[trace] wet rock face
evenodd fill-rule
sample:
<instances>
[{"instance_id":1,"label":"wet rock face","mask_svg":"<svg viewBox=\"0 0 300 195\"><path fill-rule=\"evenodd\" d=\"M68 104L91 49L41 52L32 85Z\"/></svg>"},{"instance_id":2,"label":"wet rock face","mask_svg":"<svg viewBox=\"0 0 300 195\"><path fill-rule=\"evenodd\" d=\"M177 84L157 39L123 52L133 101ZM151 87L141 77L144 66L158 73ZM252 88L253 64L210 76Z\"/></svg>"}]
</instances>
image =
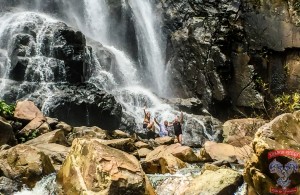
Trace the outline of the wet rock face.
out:
<instances>
[{"instance_id":1,"label":"wet rock face","mask_svg":"<svg viewBox=\"0 0 300 195\"><path fill-rule=\"evenodd\" d=\"M114 130L118 128L120 124L122 115L122 109L120 104L116 102L115 98L103 91L99 90L92 85L88 84L77 87L73 86L59 86L64 93L55 97L49 111L49 115L53 117L57 118L70 124L73 126L87 125L88 126L98 126L106 130Z\"/></svg>"},{"instance_id":2,"label":"wet rock face","mask_svg":"<svg viewBox=\"0 0 300 195\"><path fill-rule=\"evenodd\" d=\"M286 48L293 48L291 47L299 48L300 46L299 23L300 19L299 12L299 7L296 2L297 1L291 0L285 1L281 0L274 2L268 0L264 0L259 3L247 0L245 0L244 6L245 28L248 37L254 38L251 41L251 45L254 47L267 47L276 51L282 51Z\"/></svg>"},{"instance_id":3,"label":"wet rock face","mask_svg":"<svg viewBox=\"0 0 300 195\"><path fill-rule=\"evenodd\" d=\"M279 93L285 90L295 90L295 82L299 71L294 66L298 63L295 57L299 51L300 44L299 25L299 4L292 0L275 2L266 0L260 1L245 0L223 1L191 1L187 0L181 1L177 0L173 1L164 0L158 2L160 8L164 10L164 29L168 38L167 59L170 65L170 74L172 91L181 98L196 97L202 101L204 107L214 114L214 110L222 111L222 104L262 109L264 98L261 94L263 90L259 89L256 78L261 78L266 83L270 83L270 92ZM286 81L286 58L291 63L287 64L293 70L287 70L289 77Z\"/></svg>"},{"instance_id":4,"label":"wet rock face","mask_svg":"<svg viewBox=\"0 0 300 195\"><path fill-rule=\"evenodd\" d=\"M182 128L183 133L182 136L183 144L192 147L196 147L203 146L206 140L221 142L219 141L222 141L222 133L221 122L214 118L209 116L200 116L194 115L193 118L186 118L184 122L183 129ZM199 121L203 121L201 122L199 124Z\"/></svg>"},{"instance_id":5,"label":"wet rock face","mask_svg":"<svg viewBox=\"0 0 300 195\"><path fill-rule=\"evenodd\" d=\"M0 193L5 194L12 194L16 192L21 188L21 184L10 179L6 177L1 176L0 179Z\"/></svg>"},{"instance_id":6,"label":"wet rock face","mask_svg":"<svg viewBox=\"0 0 300 195\"><path fill-rule=\"evenodd\" d=\"M222 50L226 43L226 35L229 31L228 25L230 17L234 18L238 10L239 4L234 1L219 3L204 1L206 2L187 1L163 1L162 6L165 10L165 26L166 30L169 34L169 61L172 66L171 70L172 72L171 76L173 80L175 93L185 97L197 96L201 99L205 108L208 108L213 99L220 101L226 99L227 93L221 73L223 70L226 75L231 69L228 58Z\"/></svg>"},{"instance_id":7,"label":"wet rock face","mask_svg":"<svg viewBox=\"0 0 300 195\"><path fill-rule=\"evenodd\" d=\"M71 83L77 83L83 81L87 71L85 66L84 66L86 42L85 37L80 31L76 31L65 24L61 22L53 23L45 27L42 23L45 23L42 18L36 15L32 15L34 23L29 22L23 26L23 30L19 32L15 32L16 34L12 41L9 54L12 64L12 69L10 72L10 78L14 80L21 81L25 80L30 81L44 81L43 79L47 81L67 81ZM35 72L35 67L38 67L40 63L45 63L46 59L42 58L49 58L50 68L53 73L50 78L41 78L38 72ZM66 69L65 75L62 73L61 66L63 62ZM32 75L27 74L28 68ZM45 28L42 33L40 28ZM38 54L39 58L33 58ZM40 47L39 44L43 44Z\"/></svg>"},{"instance_id":8,"label":"wet rock face","mask_svg":"<svg viewBox=\"0 0 300 195\"><path fill-rule=\"evenodd\" d=\"M115 65L114 56L100 44L91 47L87 45L85 35L81 32L74 29L61 22L56 21L41 14L29 12L18 14L12 12L8 19L15 25L7 25L7 29L4 29L2 47L8 51L8 56L11 63L10 68L8 62L2 65L7 68L9 83L2 91L4 100L8 102L13 102L21 98L33 100L43 112L49 114L67 122L74 126L89 125L95 125L110 130L114 130L119 127L121 120L122 110L120 105L115 101L114 97L103 90L97 89L94 85L86 84L87 78L91 77L96 68L97 63L94 61L98 60L110 69ZM91 56L94 47L96 52L96 56ZM25 7L31 5L30 1ZM21 2L15 2L16 5Z\"/></svg>"}]
</instances>

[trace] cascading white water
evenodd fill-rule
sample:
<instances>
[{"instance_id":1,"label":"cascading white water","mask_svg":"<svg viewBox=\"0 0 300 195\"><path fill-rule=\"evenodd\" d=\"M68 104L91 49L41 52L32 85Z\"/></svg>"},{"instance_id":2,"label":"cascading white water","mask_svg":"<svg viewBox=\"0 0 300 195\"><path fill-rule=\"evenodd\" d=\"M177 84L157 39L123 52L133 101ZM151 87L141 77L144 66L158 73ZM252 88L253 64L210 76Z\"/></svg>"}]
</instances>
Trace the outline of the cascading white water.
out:
<instances>
[{"instance_id":1,"label":"cascading white water","mask_svg":"<svg viewBox=\"0 0 300 195\"><path fill-rule=\"evenodd\" d=\"M44 195L48 194L49 195L54 194L52 195L57 194L56 174L50 174L42 179L41 181L37 182L37 183L33 189L28 189L26 188L24 189L20 192L15 193L14 195Z\"/></svg>"},{"instance_id":2,"label":"cascading white water","mask_svg":"<svg viewBox=\"0 0 300 195\"><path fill-rule=\"evenodd\" d=\"M150 81L152 86L151 89L157 92L160 96L165 96L168 91L168 82L167 75L165 71L164 49L164 45L161 43L162 35L158 26L160 23L160 18L155 14L153 9L153 5L150 0L138 0L140 1L132 0L128 0L130 6L134 14L134 19L136 23L135 29L136 28L139 45L140 49L139 54L140 61L146 63L147 73L151 75Z\"/></svg>"},{"instance_id":3,"label":"cascading white water","mask_svg":"<svg viewBox=\"0 0 300 195\"><path fill-rule=\"evenodd\" d=\"M152 3L148 0L128 1L134 15L138 39L140 42L140 59L143 55L146 59L144 66L147 67L141 70L137 67L138 63L133 62L124 51L119 50L117 45L109 45L113 43L108 32L110 21L110 17L108 11L109 8L106 1L88 0L84 0L83 16L76 15L74 16L75 8L72 9L72 5L69 5L70 12L68 17L73 19L80 30L94 39L104 44L103 46L114 54L118 68L122 75L122 86L118 86L113 76L109 72L103 71L99 62L97 67L89 81L101 87L108 89L122 105L126 112L135 118L138 124L142 123L143 115L143 107L147 106L152 115L159 115L161 119L173 120L176 114L169 105L165 104L150 91L154 91L161 95L165 95L167 87L167 78L164 72L163 46L160 41L161 37L157 23L159 20L154 12ZM145 88L145 84L141 78L146 76L151 78L146 79L147 86L155 86L150 90ZM122 0L122 7L126 12L128 8L126 1ZM142 24L145 20L145 25Z\"/></svg>"},{"instance_id":4,"label":"cascading white water","mask_svg":"<svg viewBox=\"0 0 300 195\"><path fill-rule=\"evenodd\" d=\"M36 88L35 92L35 96L43 96L42 111L47 114L55 97L53 95L56 88L52 83L54 79L53 67L59 68L59 82L64 82L66 76L64 62L50 57L52 52L51 44L49 49L50 55L45 55L42 51L45 46L44 40L47 40L50 44L54 34L51 30L51 25L60 20L64 20L70 25L77 27L89 37L99 42L104 43L103 47L110 51L115 56L115 69L117 69L118 75L110 70L106 70L98 60L96 54L92 51L86 48L86 57L89 58L88 63L92 65L91 75L86 80L107 91L113 94L117 100L122 104L124 111L135 118L139 128L143 119L143 107L147 106L153 117L157 115L160 120L166 119L171 121L178 113L169 106L160 100L153 92L159 95L164 96L167 88L167 77L165 73L163 45L161 39L162 36L159 29L160 19L155 13L153 2L146 0L133 1L133 0L126 1L122 0L122 12L119 16L123 17L130 8L133 15L134 25L139 47L139 61L135 61L131 59L126 55L126 51L121 51L111 38L109 30L111 30L111 18L109 10L109 5L107 1L88 0L71 2L69 1L58 1L64 10L65 10L61 19L53 19L49 15L33 12L23 12L3 14L0 18L0 60L1 74L0 85L1 97L8 89L7 80L12 63L9 61L10 51L9 45L13 45L8 41L13 41L14 34L22 32L25 26L33 26L37 28L35 41L30 41L30 44L36 44L27 48L35 49L35 54L31 56L32 51L26 49L25 56L30 56L28 66L26 68L24 80L20 85L23 89L32 88ZM35 5L28 6L35 10L40 10L41 3L40 0L35 0ZM32 94L26 94L26 91L19 90L17 98L22 98L25 94L29 99ZM140 70L139 63L144 63L145 68ZM199 126L205 126L200 121ZM155 88L146 88L150 86ZM205 134L209 135L206 131ZM213 137L207 136L212 139Z\"/></svg>"},{"instance_id":5,"label":"cascading white water","mask_svg":"<svg viewBox=\"0 0 300 195\"><path fill-rule=\"evenodd\" d=\"M42 54L42 49L44 46L43 40L46 35L51 42L51 34L53 37L53 34L49 33L51 24L57 22L57 21L48 16L44 14L39 14L32 12L24 12L20 13L9 13L5 14L0 17L1 24L0 29L0 47L2 51L2 55L7 59L1 60L4 64L3 69L1 68L2 75L0 79L1 84L0 87L0 91L2 91L0 94L0 98L5 94L4 91L10 90L5 83L11 69L11 66L15 66L17 62L11 62L8 57L14 54L13 53L16 48L12 48L13 42L18 41L17 39L19 38L17 34L21 34L28 25L32 25L32 28L37 28L36 40L31 36L23 36L27 39L28 43L27 42L28 47L25 47L23 57L17 57L20 59L24 58L24 59L28 60L28 64L24 73L24 81L20 86L29 85L35 83L34 86L38 83L40 88L48 87L48 84L54 81L54 69L58 69L60 80L62 82L64 81L66 76L65 69L63 61L54 58L48 57ZM23 75L19 75L20 77Z\"/></svg>"}]
</instances>

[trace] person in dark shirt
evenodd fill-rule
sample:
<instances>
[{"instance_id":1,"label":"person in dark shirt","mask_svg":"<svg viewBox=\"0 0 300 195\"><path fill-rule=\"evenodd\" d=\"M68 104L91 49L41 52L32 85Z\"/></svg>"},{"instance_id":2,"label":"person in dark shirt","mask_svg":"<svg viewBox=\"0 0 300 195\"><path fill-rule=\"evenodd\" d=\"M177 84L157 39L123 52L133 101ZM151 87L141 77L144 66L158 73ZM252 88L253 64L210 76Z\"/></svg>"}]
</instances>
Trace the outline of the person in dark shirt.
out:
<instances>
[{"instance_id":1,"label":"person in dark shirt","mask_svg":"<svg viewBox=\"0 0 300 195\"><path fill-rule=\"evenodd\" d=\"M179 143L182 144L182 130L183 118L183 114L181 111L180 117L178 116L176 116L173 122L174 132L176 136Z\"/></svg>"}]
</instances>

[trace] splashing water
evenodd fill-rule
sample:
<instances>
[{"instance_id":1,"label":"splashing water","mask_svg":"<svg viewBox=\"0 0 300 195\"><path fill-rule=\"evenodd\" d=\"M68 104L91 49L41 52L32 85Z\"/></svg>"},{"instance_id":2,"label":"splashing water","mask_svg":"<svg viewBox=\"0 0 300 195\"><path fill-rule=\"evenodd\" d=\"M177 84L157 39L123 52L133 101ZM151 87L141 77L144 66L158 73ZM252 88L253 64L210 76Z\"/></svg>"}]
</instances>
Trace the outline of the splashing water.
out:
<instances>
[{"instance_id":1,"label":"splashing water","mask_svg":"<svg viewBox=\"0 0 300 195\"><path fill-rule=\"evenodd\" d=\"M234 194L235 195L246 195L247 193L247 184L244 182L238 189Z\"/></svg>"},{"instance_id":2,"label":"splashing water","mask_svg":"<svg viewBox=\"0 0 300 195\"><path fill-rule=\"evenodd\" d=\"M18 192L13 195L47 195L53 195L57 194L57 187L56 178L56 174L53 173L43 178L43 179L36 183L35 187L31 190L26 188L23 189L19 192Z\"/></svg>"}]
</instances>

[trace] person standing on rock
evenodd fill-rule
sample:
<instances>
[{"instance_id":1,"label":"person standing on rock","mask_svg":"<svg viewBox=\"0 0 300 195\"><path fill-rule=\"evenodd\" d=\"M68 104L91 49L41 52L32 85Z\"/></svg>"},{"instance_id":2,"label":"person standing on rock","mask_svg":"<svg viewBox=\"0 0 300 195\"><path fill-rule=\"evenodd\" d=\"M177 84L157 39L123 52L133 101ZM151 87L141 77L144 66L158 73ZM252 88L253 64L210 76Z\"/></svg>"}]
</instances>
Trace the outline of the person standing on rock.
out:
<instances>
[{"instance_id":1,"label":"person standing on rock","mask_svg":"<svg viewBox=\"0 0 300 195\"><path fill-rule=\"evenodd\" d=\"M150 119L151 121L151 115L149 111L146 111L146 107L144 107L144 117L143 124L143 128L146 129L154 131L154 122L152 121L151 123Z\"/></svg>"},{"instance_id":2,"label":"person standing on rock","mask_svg":"<svg viewBox=\"0 0 300 195\"><path fill-rule=\"evenodd\" d=\"M183 114L181 110L180 119L179 116L176 116L173 122L174 132L176 136L179 143L182 144L182 130L183 118Z\"/></svg>"},{"instance_id":3,"label":"person standing on rock","mask_svg":"<svg viewBox=\"0 0 300 195\"><path fill-rule=\"evenodd\" d=\"M161 137L168 136L168 132L169 122L165 120L163 123L158 123L157 119L155 117L154 119L155 123L159 126L159 136Z\"/></svg>"}]
</instances>

